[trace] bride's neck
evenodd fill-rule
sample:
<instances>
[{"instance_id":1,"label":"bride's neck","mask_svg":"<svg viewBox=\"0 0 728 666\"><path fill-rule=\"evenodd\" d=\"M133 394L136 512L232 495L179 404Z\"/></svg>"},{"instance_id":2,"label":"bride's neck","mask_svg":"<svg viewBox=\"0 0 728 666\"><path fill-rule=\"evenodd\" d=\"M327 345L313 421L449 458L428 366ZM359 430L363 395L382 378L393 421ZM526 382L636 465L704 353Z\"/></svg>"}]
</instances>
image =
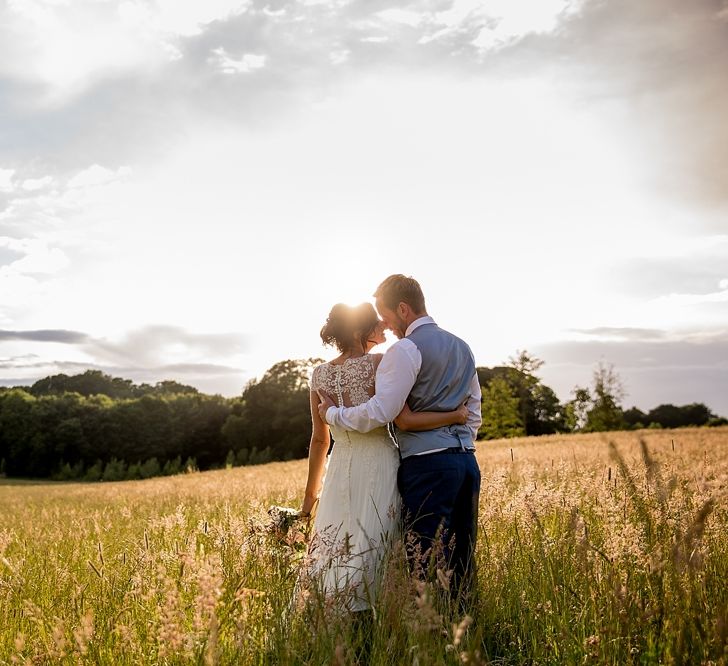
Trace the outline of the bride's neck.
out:
<instances>
[{"instance_id":1,"label":"bride's neck","mask_svg":"<svg viewBox=\"0 0 728 666\"><path fill-rule=\"evenodd\" d=\"M362 345L358 344L349 348L342 352L339 358L342 360L361 356L367 353Z\"/></svg>"}]
</instances>

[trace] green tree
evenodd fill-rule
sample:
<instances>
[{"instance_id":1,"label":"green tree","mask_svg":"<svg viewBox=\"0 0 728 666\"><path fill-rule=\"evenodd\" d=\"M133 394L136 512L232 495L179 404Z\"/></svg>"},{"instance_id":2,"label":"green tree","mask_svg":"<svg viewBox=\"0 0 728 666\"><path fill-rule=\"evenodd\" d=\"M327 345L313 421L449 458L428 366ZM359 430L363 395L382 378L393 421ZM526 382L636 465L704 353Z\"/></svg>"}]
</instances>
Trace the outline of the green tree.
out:
<instances>
[{"instance_id":1,"label":"green tree","mask_svg":"<svg viewBox=\"0 0 728 666\"><path fill-rule=\"evenodd\" d=\"M102 481L119 481L124 480L127 476L127 466L125 462L114 457L106 464L102 477Z\"/></svg>"},{"instance_id":2,"label":"green tree","mask_svg":"<svg viewBox=\"0 0 728 666\"><path fill-rule=\"evenodd\" d=\"M4 458L6 462L5 472L9 476L22 476L30 474L28 456L32 439L35 433L33 414L36 398L22 389L14 389L0 394L0 457Z\"/></svg>"},{"instance_id":3,"label":"green tree","mask_svg":"<svg viewBox=\"0 0 728 666\"><path fill-rule=\"evenodd\" d=\"M161 475L161 468L159 463L156 457L152 457L141 464L140 469L140 475L142 479L145 479Z\"/></svg>"},{"instance_id":4,"label":"green tree","mask_svg":"<svg viewBox=\"0 0 728 666\"><path fill-rule=\"evenodd\" d=\"M179 474L182 470L181 458L178 456L173 459L166 461L162 471L163 475L167 476Z\"/></svg>"},{"instance_id":5,"label":"green tree","mask_svg":"<svg viewBox=\"0 0 728 666\"><path fill-rule=\"evenodd\" d=\"M156 383L152 390L155 394L160 395L192 394L197 394L200 392L196 388L191 386L182 384L172 380L165 380Z\"/></svg>"},{"instance_id":6,"label":"green tree","mask_svg":"<svg viewBox=\"0 0 728 666\"><path fill-rule=\"evenodd\" d=\"M715 416L707 406L701 403L693 403L688 405L678 406L670 404L662 404L656 407L649 412L646 417L648 421L658 423L663 427L668 428L674 428L688 426L699 426L707 424Z\"/></svg>"},{"instance_id":7,"label":"green tree","mask_svg":"<svg viewBox=\"0 0 728 666\"><path fill-rule=\"evenodd\" d=\"M519 406L519 399L507 381L500 377L495 377L490 382L488 386L483 389L481 406L482 416L482 424L478 434L479 438L488 439L523 436L525 432Z\"/></svg>"},{"instance_id":8,"label":"green tree","mask_svg":"<svg viewBox=\"0 0 728 666\"><path fill-rule=\"evenodd\" d=\"M103 464L101 460L97 460L92 466L88 468L84 477L86 481L97 481L101 479L103 472L104 468Z\"/></svg>"},{"instance_id":9,"label":"green tree","mask_svg":"<svg viewBox=\"0 0 728 666\"><path fill-rule=\"evenodd\" d=\"M586 423L584 429L591 432L600 431L607 431L623 429L625 424L623 416L623 411L620 405L625 393L622 382L615 370L613 365L600 362L593 372L592 405L586 415Z\"/></svg>"},{"instance_id":10,"label":"green tree","mask_svg":"<svg viewBox=\"0 0 728 666\"><path fill-rule=\"evenodd\" d=\"M253 380L246 387L242 395L241 420L232 423L226 430L228 447L236 450L256 447L261 452L269 446L271 459L301 458L306 456L310 439L311 427L309 388L310 372L323 360L310 358L303 360L289 360L278 363L271 367L260 380Z\"/></svg>"},{"instance_id":11,"label":"green tree","mask_svg":"<svg viewBox=\"0 0 728 666\"><path fill-rule=\"evenodd\" d=\"M637 429L644 428L649 422L646 414L636 407L633 407L623 412L623 419L627 427L631 429Z\"/></svg>"},{"instance_id":12,"label":"green tree","mask_svg":"<svg viewBox=\"0 0 728 666\"><path fill-rule=\"evenodd\" d=\"M526 435L541 435L567 431L565 420L566 413L554 391L543 383L536 373L545 363L528 352L519 350L514 357L509 358L509 365L490 368L476 367L481 387L487 387L493 378L498 377L506 381L510 387L512 392L518 399L518 409Z\"/></svg>"},{"instance_id":13,"label":"green tree","mask_svg":"<svg viewBox=\"0 0 728 666\"><path fill-rule=\"evenodd\" d=\"M103 394L113 398L130 398L136 395L135 388L131 380L111 377L98 370L88 370L81 374L73 376L62 374L47 377L36 382L30 387L29 392L35 396L48 395L58 395L63 393L74 392L87 396L98 394Z\"/></svg>"},{"instance_id":14,"label":"green tree","mask_svg":"<svg viewBox=\"0 0 728 666\"><path fill-rule=\"evenodd\" d=\"M565 419L567 428L571 431L579 431L585 428L587 421L587 415L592 403L592 397L588 388L576 386L572 392L574 396L573 399L566 404L566 417Z\"/></svg>"}]
</instances>

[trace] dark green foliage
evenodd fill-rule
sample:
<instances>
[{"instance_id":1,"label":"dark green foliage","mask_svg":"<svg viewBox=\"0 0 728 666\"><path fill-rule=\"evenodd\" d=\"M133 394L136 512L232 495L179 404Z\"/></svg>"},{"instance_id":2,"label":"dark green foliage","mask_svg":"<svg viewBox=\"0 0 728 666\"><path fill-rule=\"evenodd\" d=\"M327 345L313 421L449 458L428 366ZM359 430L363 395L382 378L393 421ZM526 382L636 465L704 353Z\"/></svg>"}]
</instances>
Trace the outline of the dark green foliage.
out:
<instances>
[{"instance_id":1,"label":"dark green foliage","mask_svg":"<svg viewBox=\"0 0 728 666\"><path fill-rule=\"evenodd\" d=\"M163 475L168 476L175 475L181 473L183 470L180 456L178 456L172 460L167 460L164 465L162 472Z\"/></svg>"},{"instance_id":2,"label":"dark green foliage","mask_svg":"<svg viewBox=\"0 0 728 666\"><path fill-rule=\"evenodd\" d=\"M125 479L127 474L127 467L126 462L113 458L106 464L102 477L102 481L120 481Z\"/></svg>"},{"instance_id":3,"label":"dark green foliage","mask_svg":"<svg viewBox=\"0 0 728 666\"><path fill-rule=\"evenodd\" d=\"M171 380L166 380L158 382L153 386L146 384L136 385L130 380L107 375L97 370L88 370L82 374L71 376L60 374L44 378L34 383L27 391L34 396L51 395L59 395L65 393L78 393L84 396L103 395L118 399L125 399L139 397L146 395L167 395L187 393L197 394L198 390L193 387Z\"/></svg>"},{"instance_id":4,"label":"dark green foliage","mask_svg":"<svg viewBox=\"0 0 728 666\"><path fill-rule=\"evenodd\" d=\"M8 476L71 478L71 470L87 468L84 477L89 480L145 477L163 473L172 474L182 470L181 459L194 458L206 469L223 461L227 450L222 440L221 429L230 412L230 399L188 392L177 394L146 394L136 398L115 399L102 394L86 397L78 393L64 393L35 396L24 390L14 389L0 394L0 457L5 458ZM125 465L123 476L113 459ZM129 474L125 466L138 463ZM149 459L157 459L152 467Z\"/></svg>"},{"instance_id":5,"label":"dark green foliage","mask_svg":"<svg viewBox=\"0 0 728 666\"><path fill-rule=\"evenodd\" d=\"M142 479L150 478L161 474L161 468L159 463L156 457L152 457L144 462L140 467L139 473Z\"/></svg>"},{"instance_id":6,"label":"dark green foliage","mask_svg":"<svg viewBox=\"0 0 728 666\"><path fill-rule=\"evenodd\" d=\"M706 405L699 403L693 403L688 405L680 406L669 404L660 405L649 412L646 417L648 422L652 422L659 423L662 427L669 428L688 426L697 426L706 425L715 416Z\"/></svg>"},{"instance_id":7,"label":"dark green foliage","mask_svg":"<svg viewBox=\"0 0 728 666\"><path fill-rule=\"evenodd\" d=\"M86 472L84 479L87 481L97 481L102 478L103 470L103 464L101 460L97 460Z\"/></svg>"},{"instance_id":8,"label":"dark green foliage","mask_svg":"<svg viewBox=\"0 0 728 666\"><path fill-rule=\"evenodd\" d=\"M623 419L625 424L628 428L637 429L645 427L649 422L646 414L636 407L633 407L623 412Z\"/></svg>"},{"instance_id":9,"label":"dark green foliage","mask_svg":"<svg viewBox=\"0 0 728 666\"><path fill-rule=\"evenodd\" d=\"M624 412L624 421L627 427L635 429L646 427L653 427L674 428L681 427L728 424L728 420L722 419L714 415L708 407L701 403L692 403L687 405L679 406L668 404L661 404L645 414L640 410L634 407Z\"/></svg>"},{"instance_id":10,"label":"dark green foliage","mask_svg":"<svg viewBox=\"0 0 728 666\"><path fill-rule=\"evenodd\" d=\"M199 393L195 388L173 381L162 381L153 386L89 371L77 376L56 375L39 381L28 388L1 388L0 393L0 475L95 481L148 478L159 475L306 457L311 430L308 380L312 369L321 359L286 360L271 367L262 378L249 382L238 399ZM635 408L621 413L621 383L611 367L599 364L592 389L576 389L575 399L561 406L554 392L535 375L543 362L522 351L507 366L477 369L484 396L482 437L536 435L575 430L603 430L624 427L676 427L684 425L718 425L725 423L700 402L680 407L661 405L646 414Z\"/></svg>"},{"instance_id":11,"label":"dark green foliage","mask_svg":"<svg viewBox=\"0 0 728 666\"><path fill-rule=\"evenodd\" d=\"M279 460L305 457L307 454L311 430L310 403L308 381L312 368L321 363L321 359L283 361L270 368L260 380L253 380L246 387L240 400L222 428L222 432L226 447L235 451L250 449L248 464L264 462L252 455L255 447L257 456L263 455L262 449L270 448L270 459Z\"/></svg>"},{"instance_id":12,"label":"dark green foliage","mask_svg":"<svg viewBox=\"0 0 728 666\"><path fill-rule=\"evenodd\" d=\"M97 370L89 370L81 374L73 376L60 374L44 378L34 383L27 391L35 396L58 395L65 393L78 393L85 396L97 394L103 394L113 398L128 398L135 397L135 391L131 380L111 377Z\"/></svg>"}]
</instances>

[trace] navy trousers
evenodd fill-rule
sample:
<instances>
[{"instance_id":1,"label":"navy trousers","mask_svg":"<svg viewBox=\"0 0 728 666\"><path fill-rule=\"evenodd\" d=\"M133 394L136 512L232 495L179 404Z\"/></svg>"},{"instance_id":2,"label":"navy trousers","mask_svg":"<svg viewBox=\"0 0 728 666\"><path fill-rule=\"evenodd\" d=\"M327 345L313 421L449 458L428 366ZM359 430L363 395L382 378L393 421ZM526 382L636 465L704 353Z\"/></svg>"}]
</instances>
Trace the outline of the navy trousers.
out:
<instances>
[{"instance_id":1,"label":"navy trousers","mask_svg":"<svg viewBox=\"0 0 728 666\"><path fill-rule=\"evenodd\" d=\"M449 450L442 452L404 458L398 470L398 487L401 495L404 526L408 534L408 546L411 566L417 567L416 557L420 557L425 573L429 568L429 558L440 549L445 558L448 568L452 570L451 591L454 596L461 592L465 597L470 596L474 582L474 570L473 555L477 534L477 521L481 474L474 453L457 450Z\"/></svg>"}]
</instances>

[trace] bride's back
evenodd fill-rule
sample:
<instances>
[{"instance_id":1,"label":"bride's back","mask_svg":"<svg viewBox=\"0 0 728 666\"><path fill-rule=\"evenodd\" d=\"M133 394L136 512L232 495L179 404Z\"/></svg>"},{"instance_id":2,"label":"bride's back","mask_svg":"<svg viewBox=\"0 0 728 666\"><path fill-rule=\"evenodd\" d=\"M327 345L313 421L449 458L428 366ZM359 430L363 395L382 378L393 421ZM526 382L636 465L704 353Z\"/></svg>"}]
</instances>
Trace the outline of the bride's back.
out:
<instances>
[{"instance_id":1,"label":"bride's back","mask_svg":"<svg viewBox=\"0 0 728 666\"><path fill-rule=\"evenodd\" d=\"M358 357L349 358L340 363L325 363L316 367L313 372L311 382L311 389L323 391L331 397L337 405L346 407L355 406L368 401L375 393L375 374L381 355L377 354L365 354Z\"/></svg>"}]
</instances>

